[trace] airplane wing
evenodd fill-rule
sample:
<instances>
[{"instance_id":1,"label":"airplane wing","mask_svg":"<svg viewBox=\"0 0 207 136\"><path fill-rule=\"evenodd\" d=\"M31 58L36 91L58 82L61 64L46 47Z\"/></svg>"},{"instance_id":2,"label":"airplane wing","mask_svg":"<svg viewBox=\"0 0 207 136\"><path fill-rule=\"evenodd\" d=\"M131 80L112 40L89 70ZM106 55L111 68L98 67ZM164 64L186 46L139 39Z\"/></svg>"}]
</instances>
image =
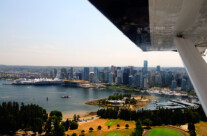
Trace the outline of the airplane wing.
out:
<instances>
[{"instance_id":1,"label":"airplane wing","mask_svg":"<svg viewBox=\"0 0 207 136\"><path fill-rule=\"evenodd\" d=\"M199 98L207 116L207 67L206 63L201 56L205 53L207 46L207 0L88 0L104 15L125 35L133 42L144 51L178 51L181 57Z\"/></svg>"}]
</instances>

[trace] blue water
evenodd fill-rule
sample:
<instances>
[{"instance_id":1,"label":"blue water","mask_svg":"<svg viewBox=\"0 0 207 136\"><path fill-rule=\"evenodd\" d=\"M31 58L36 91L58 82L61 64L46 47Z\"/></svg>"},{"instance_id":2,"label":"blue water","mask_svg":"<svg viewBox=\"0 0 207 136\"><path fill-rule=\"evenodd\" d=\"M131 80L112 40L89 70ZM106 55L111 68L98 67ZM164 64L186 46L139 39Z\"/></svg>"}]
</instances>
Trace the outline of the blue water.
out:
<instances>
[{"instance_id":1,"label":"blue water","mask_svg":"<svg viewBox=\"0 0 207 136\"><path fill-rule=\"evenodd\" d=\"M19 85L4 85L4 83L11 83L11 81L0 80L0 103L4 102L13 101L19 102L19 103L23 102L26 104L37 104L44 108L49 112L53 110L58 110L68 114L72 113L85 112L97 111L99 108L98 106L88 105L85 104L85 102L91 100L96 99L103 98L107 97L111 95L115 92L123 93L130 93L133 95L139 95L140 93L141 92L123 91L118 91L114 89L99 89L91 88L87 89L83 88L76 88L60 86L33 86L27 85L23 86ZM158 97L161 103L162 102L167 102L168 100L174 98L172 97ZM64 99L60 97L65 95L72 96L71 98L66 98ZM149 104L148 108L153 106L153 104ZM46 99L48 96L48 102Z\"/></svg>"}]
</instances>

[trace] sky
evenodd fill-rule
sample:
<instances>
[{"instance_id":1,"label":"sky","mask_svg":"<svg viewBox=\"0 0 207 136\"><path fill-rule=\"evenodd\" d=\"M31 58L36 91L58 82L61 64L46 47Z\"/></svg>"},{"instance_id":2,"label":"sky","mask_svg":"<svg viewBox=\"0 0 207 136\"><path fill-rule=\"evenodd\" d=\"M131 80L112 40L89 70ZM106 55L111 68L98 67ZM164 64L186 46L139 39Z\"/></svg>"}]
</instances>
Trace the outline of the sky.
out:
<instances>
[{"instance_id":1,"label":"sky","mask_svg":"<svg viewBox=\"0 0 207 136\"><path fill-rule=\"evenodd\" d=\"M148 59L148 66L155 66L160 65L164 67L183 67L183 64L178 53L174 52L143 52L125 36L105 17L92 5L86 0L10 0L0 0L0 64L9 65L26 65L49 66L109 66L113 65L118 66L143 66L143 61Z\"/></svg>"}]
</instances>

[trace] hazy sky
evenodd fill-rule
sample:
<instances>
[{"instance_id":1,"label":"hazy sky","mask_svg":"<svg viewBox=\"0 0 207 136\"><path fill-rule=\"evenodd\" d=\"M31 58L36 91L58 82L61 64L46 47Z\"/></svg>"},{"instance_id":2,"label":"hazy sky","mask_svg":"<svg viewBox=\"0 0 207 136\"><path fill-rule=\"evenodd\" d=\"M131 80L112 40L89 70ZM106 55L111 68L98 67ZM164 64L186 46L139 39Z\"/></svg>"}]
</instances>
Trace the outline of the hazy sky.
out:
<instances>
[{"instance_id":1,"label":"hazy sky","mask_svg":"<svg viewBox=\"0 0 207 136\"><path fill-rule=\"evenodd\" d=\"M149 67L158 65L165 66L184 66L178 54L174 52L143 52L125 36L94 7L86 0L9 0L0 0L0 64L13 65L40 65L59 66L57 65L66 66L108 66L112 65L123 66L131 65L136 66L143 66L143 60L148 60Z\"/></svg>"}]
</instances>

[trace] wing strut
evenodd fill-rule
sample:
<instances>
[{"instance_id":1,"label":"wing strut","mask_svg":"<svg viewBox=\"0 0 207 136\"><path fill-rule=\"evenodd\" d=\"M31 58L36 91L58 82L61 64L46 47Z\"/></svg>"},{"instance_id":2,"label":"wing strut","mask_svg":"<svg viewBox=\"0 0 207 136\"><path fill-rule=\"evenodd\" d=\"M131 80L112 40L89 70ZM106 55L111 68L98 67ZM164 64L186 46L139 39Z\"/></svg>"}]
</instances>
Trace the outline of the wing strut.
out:
<instances>
[{"instance_id":1,"label":"wing strut","mask_svg":"<svg viewBox=\"0 0 207 136\"><path fill-rule=\"evenodd\" d=\"M196 92L204 110L204 111L207 116L207 65L205 61L202 57L198 50L195 46L191 40L181 37L176 37L174 40L175 45L181 57L187 71L188 75L189 75Z\"/></svg>"}]
</instances>

